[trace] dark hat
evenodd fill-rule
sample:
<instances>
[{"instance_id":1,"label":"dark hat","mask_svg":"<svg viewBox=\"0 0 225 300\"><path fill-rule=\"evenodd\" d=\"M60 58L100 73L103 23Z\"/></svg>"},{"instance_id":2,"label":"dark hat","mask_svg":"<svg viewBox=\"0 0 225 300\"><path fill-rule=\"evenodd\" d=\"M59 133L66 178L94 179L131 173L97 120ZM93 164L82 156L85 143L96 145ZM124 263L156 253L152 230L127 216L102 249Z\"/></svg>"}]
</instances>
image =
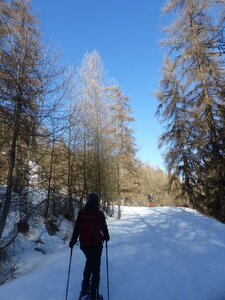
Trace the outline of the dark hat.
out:
<instances>
[{"instance_id":1,"label":"dark hat","mask_svg":"<svg viewBox=\"0 0 225 300\"><path fill-rule=\"evenodd\" d=\"M93 192L89 194L88 197L87 202L85 206L85 210L98 210L99 208L99 200L98 195L94 192Z\"/></svg>"},{"instance_id":2,"label":"dark hat","mask_svg":"<svg viewBox=\"0 0 225 300\"><path fill-rule=\"evenodd\" d=\"M88 196L88 201L98 202L99 198L98 200L98 196L97 193L93 192L91 192Z\"/></svg>"}]
</instances>

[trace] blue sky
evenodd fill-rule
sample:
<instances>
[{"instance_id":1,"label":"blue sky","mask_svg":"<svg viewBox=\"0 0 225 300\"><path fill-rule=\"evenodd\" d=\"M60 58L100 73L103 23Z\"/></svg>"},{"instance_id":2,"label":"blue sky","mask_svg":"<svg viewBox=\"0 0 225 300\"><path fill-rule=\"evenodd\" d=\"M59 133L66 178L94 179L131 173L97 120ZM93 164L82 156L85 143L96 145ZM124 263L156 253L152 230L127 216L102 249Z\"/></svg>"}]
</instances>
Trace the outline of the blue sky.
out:
<instances>
[{"instance_id":1,"label":"blue sky","mask_svg":"<svg viewBox=\"0 0 225 300\"><path fill-rule=\"evenodd\" d=\"M160 29L165 23L166 19L162 14L161 10L165 1L161 0L112 0L114 1L103 0L32 0L32 5L41 23L42 36L50 43L50 48L59 48L64 62L71 62L75 67L80 65L84 54L95 50L100 54L109 78L115 78L116 82L121 86L123 93L131 99L131 105L135 121L132 126L135 131L134 135L136 139L138 150L137 157L144 162L147 162L154 167L158 166L164 168L163 164L162 151L158 149L158 139L163 129L156 117L155 113L158 103L153 93L158 89L163 61L163 50L159 44L159 41L162 36Z\"/></svg>"}]
</instances>

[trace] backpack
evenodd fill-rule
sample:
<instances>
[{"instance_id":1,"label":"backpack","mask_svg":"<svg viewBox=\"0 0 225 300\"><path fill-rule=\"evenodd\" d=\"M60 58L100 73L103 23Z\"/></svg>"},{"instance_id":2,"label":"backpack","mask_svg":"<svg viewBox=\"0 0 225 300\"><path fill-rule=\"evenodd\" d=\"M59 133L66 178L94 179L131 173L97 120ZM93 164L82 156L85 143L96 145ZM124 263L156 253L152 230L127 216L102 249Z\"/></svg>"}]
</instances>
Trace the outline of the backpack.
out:
<instances>
[{"instance_id":1,"label":"backpack","mask_svg":"<svg viewBox=\"0 0 225 300\"><path fill-rule=\"evenodd\" d=\"M84 245L91 246L97 245L102 243L104 240L103 234L101 232L101 224L100 215L99 211L93 210L89 210L91 211L82 211L80 214L79 235L79 239L80 243Z\"/></svg>"}]
</instances>

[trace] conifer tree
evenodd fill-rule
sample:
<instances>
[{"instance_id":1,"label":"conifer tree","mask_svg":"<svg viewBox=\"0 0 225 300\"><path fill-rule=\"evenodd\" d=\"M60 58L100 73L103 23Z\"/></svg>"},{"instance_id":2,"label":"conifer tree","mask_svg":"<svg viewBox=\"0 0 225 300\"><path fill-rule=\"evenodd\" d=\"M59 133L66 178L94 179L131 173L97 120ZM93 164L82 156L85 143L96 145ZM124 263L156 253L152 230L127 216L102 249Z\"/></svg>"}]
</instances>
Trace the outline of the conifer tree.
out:
<instances>
[{"instance_id":1,"label":"conifer tree","mask_svg":"<svg viewBox=\"0 0 225 300\"><path fill-rule=\"evenodd\" d=\"M0 100L0 123L4 125L8 132L8 147L6 148L8 157L8 169L6 183L7 187L3 204L3 208L0 217L0 238L1 238L5 225L11 203L11 198L12 190L16 185L18 190L24 187L26 177L29 173L28 163L30 158L35 156L34 154L36 147L36 139L44 125L44 120L46 121L56 107L56 102L58 98L55 93L58 91L61 98L66 86L61 81L60 74L63 74L57 67L56 61L48 54L47 48L41 44L38 25L38 21L35 16L30 10L30 0L13 0L11 1L0 1L0 8L1 19L0 28ZM58 88L60 84L60 93ZM45 105L47 101L49 105Z\"/></svg>"},{"instance_id":2,"label":"conifer tree","mask_svg":"<svg viewBox=\"0 0 225 300\"><path fill-rule=\"evenodd\" d=\"M91 190L95 190L101 199L102 187L102 179L104 176L103 160L104 154L104 139L106 135L107 127L108 110L107 101L107 88L104 79L104 67L100 56L95 50L93 53L87 54L84 57L81 68L79 70L81 97L80 103L82 118L81 128L83 139L83 169L83 175L84 191L83 195L85 195Z\"/></svg>"},{"instance_id":3,"label":"conifer tree","mask_svg":"<svg viewBox=\"0 0 225 300\"><path fill-rule=\"evenodd\" d=\"M135 189L135 174L136 170L135 163L135 152L136 154L133 132L130 127L130 123L134 120L129 102L129 98L123 95L121 90L119 86L115 86L115 87L111 89L111 98L115 101L111 107L112 112L111 123L112 137L114 145L114 153L116 164L117 191L118 195L118 203L119 207L118 214L118 218L120 218L120 206L122 202L126 200L132 193Z\"/></svg>"},{"instance_id":4,"label":"conifer tree","mask_svg":"<svg viewBox=\"0 0 225 300\"><path fill-rule=\"evenodd\" d=\"M1 1L1 14L4 20L0 26L5 28L5 32L1 37L1 60L0 64L1 68L0 73L1 87L0 91L1 105L1 113L8 127L10 140L8 173L7 180L7 186L4 204L0 220L0 239L3 232L11 201L11 193L13 185L13 174L17 157L16 148L21 139L25 144L29 143L28 134L29 128L33 128L32 123L36 122L34 119L36 118L39 104L39 100L37 96L41 94L40 85L40 70L37 62L39 59L41 48L39 41L39 34L37 30L37 21L33 15L29 12L29 1L13 1L8 4Z\"/></svg>"},{"instance_id":5,"label":"conifer tree","mask_svg":"<svg viewBox=\"0 0 225 300\"><path fill-rule=\"evenodd\" d=\"M167 2L164 13L174 12L178 16L171 26L165 29L168 37L163 44L169 48L173 73L176 77L177 87L170 90L171 97L169 100L167 86L163 85L168 74L164 73L161 85L161 93L158 94L163 115L167 117L167 121L174 134L172 138L170 131L166 131L162 137L163 143L169 145L169 151L167 155L167 162L173 155L174 159L170 161L170 169L175 177L180 175L180 170L183 170L183 187L189 196L189 200L193 205L202 209L206 208L217 217L223 218L225 205L224 190L224 148L223 144L224 136L224 97L223 93L224 87L224 57L216 51L223 29L223 19L215 16L214 11L218 8L224 16L224 1L216 1L172 0ZM179 141L181 147L179 151L173 152L174 144ZM176 110L170 110L174 95ZM177 116L179 116L181 123L177 125ZM171 88L173 84L171 80L170 84Z\"/></svg>"}]
</instances>

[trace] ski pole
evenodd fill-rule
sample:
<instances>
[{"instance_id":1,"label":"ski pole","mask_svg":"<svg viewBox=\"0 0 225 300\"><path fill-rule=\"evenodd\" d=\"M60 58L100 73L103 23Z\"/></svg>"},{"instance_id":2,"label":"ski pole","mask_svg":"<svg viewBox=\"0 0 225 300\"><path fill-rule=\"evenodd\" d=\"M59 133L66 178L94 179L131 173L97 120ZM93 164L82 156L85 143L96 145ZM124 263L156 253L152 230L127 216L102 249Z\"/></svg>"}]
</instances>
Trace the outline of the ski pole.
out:
<instances>
[{"instance_id":1,"label":"ski pole","mask_svg":"<svg viewBox=\"0 0 225 300\"><path fill-rule=\"evenodd\" d=\"M72 257L73 247L71 249L70 255L69 266L68 273L67 282L66 293L65 300L67 300L68 293L69 283L70 274L71 266Z\"/></svg>"},{"instance_id":2,"label":"ski pole","mask_svg":"<svg viewBox=\"0 0 225 300\"><path fill-rule=\"evenodd\" d=\"M109 300L109 275L108 260L108 244L106 240L106 260L107 274L107 290L108 300Z\"/></svg>"}]
</instances>

